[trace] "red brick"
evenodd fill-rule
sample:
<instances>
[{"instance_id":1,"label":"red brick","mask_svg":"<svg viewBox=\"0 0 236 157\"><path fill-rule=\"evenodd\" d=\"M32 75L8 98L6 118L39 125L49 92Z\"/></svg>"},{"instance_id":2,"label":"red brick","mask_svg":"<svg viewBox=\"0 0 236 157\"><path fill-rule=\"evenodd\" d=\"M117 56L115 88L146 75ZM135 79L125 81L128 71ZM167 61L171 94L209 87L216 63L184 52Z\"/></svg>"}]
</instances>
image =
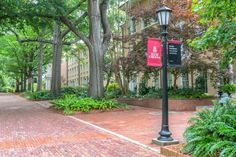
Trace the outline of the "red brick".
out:
<instances>
[{"instance_id":1,"label":"red brick","mask_svg":"<svg viewBox=\"0 0 236 157\"><path fill-rule=\"evenodd\" d=\"M82 156L87 157L91 156L102 157L118 157L137 156L143 157L147 156L149 157L160 156L159 154L141 147L95 128L82 123L60 114L54 112L33 102L27 101L17 96L0 94L0 157L27 157L31 156L58 157L67 156L65 157L76 156Z\"/></svg>"}]
</instances>

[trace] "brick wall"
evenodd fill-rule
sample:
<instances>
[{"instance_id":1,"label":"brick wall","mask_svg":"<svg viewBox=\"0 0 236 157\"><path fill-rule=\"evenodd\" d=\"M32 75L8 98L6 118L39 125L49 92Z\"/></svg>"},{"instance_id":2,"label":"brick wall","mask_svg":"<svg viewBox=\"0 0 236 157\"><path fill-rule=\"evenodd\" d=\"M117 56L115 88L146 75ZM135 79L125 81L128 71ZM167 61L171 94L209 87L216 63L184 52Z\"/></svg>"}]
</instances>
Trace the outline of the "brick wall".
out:
<instances>
[{"instance_id":1,"label":"brick wall","mask_svg":"<svg viewBox=\"0 0 236 157\"><path fill-rule=\"evenodd\" d=\"M213 105L212 100L212 99L175 99L170 99L169 102L169 110L174 111L195 111L197 106L209 106ZM121 98L117 99L119 102L126 103L129 105L145 107L152 108L161 109L162 107L162 99L150 99L144 98L146 99L136 98Z\"/></svg>"}]
</instances>

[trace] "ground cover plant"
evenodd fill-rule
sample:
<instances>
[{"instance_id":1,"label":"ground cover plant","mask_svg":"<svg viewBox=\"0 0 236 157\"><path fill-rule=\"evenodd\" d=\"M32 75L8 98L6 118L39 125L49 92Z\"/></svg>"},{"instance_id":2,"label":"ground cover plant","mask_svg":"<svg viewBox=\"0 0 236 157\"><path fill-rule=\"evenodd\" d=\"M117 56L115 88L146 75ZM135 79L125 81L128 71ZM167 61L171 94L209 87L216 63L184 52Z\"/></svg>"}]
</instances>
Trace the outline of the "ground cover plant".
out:
<instances>
[{"instance_id":1,"label":"ground cover plant","mask_svg":"<svg viewBox=\"0 0 236 157\"><path fill-rule=\"evenodd\" d=\"M184 137L186 141L186 144L183 150L183 152L195 157L236 157L236 106L232 103L229 102L227 105L221 105L217 103L214 105L214 109L210 110L207 109L197 114L197 117L195 117L190 120L191 126L187 128L184 134Z\"/></svg>"},{"instance_id":2,"label":"ground cover plant","mask_svg":"<svg viewBox=\"0 0 236 157\"><path fill-rule=\"evenodd\" d=\"M57 109L61 109L63 110L65 114L72 114L75 112L73 111L89 112L92 110L108 110L114 108L126 107L126 105L115 100L111 99L94 99L89 97L85 98L81 98L75 95L64 95L64 96L54 100L51 102L53 103L55 108Z\"/></svg>"}]
</instances>

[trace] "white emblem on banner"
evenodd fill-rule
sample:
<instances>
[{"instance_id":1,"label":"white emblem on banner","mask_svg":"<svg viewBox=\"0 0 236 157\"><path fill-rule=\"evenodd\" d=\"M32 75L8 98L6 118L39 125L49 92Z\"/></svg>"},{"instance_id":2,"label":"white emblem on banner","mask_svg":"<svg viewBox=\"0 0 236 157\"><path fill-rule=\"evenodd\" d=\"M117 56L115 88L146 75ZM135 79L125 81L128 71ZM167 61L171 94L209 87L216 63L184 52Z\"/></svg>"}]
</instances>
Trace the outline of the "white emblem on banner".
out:
<instances>
[{"instance_id":1,"label":"white emblem on banner","mask_svg":"<svg viewBox=\"0 0 236 157\"><path fill-rule=\"evenodd\" d=\"M153 46L153 50L151 54L150 53L150 58L155 59L160 59L160 57L158 53L157 48L156 46Z\"/></svg>"}]
</instances>

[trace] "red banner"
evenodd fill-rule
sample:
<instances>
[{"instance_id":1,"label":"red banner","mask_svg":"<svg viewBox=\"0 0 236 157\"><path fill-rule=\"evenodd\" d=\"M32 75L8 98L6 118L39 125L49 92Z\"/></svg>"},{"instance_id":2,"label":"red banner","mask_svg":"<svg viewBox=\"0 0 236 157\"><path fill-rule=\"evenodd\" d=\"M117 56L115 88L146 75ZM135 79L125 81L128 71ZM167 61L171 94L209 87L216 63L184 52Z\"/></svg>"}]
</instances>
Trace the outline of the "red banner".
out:
<instances>
[{"instance_id":1,"label":"red banner","mask_svg":"<svg viewBox=\"0 0 236 157\"><path fill-rule=\"evenodd\" d=\"M148 40L148 49L147 47L148 54L148 58L147 56L148 60L147 64L148 66L161 67L162 65L162 41L160 39L150 38Z\"/></svg>"}]
</instances>

